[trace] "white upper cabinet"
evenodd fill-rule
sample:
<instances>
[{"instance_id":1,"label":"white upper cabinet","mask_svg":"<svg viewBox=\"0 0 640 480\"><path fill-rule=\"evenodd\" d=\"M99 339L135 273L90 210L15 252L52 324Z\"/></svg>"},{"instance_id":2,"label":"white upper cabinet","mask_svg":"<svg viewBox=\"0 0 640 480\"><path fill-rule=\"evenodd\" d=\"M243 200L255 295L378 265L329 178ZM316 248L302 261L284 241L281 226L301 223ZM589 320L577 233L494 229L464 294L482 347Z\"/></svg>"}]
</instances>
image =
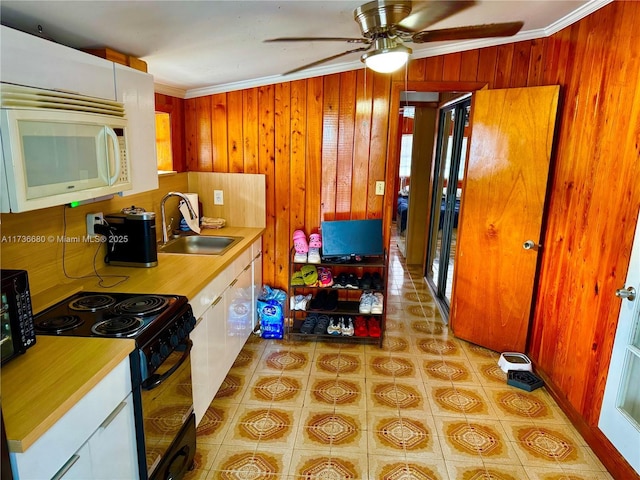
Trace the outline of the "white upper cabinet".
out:
<instances>
[{"instance_id":1,"label":"white upper cabinet","mask_svg":"<svg viewBox=\"0 0 640 480\"><path fill-rule=\"evenodd\" d=\"M124 104L128 123L128 149L129 165L131 165L130 177L134 188L123 193L125 196L159 188L155 145L155 103L153 79L152 75L115 63L116 100Z\"/></svg>"},{"instance_id":2,"label":"white upper cabinet","mask_svg":"<svg viewBox=\"0 0 640 480\"><path fill-rule=\"evenodd\" d=\"M126 137L129 179L133 187L119 194L123 196L158 189L157 165L155 147L155 104L153 79L152 75L28 34L1 25L0 36L0 81L51 90L57 90L117 101L124 104L127 123ZM40 208L69 203L65 198L49 196ZM16 179L7 178L9 182Z\"/></svg>"},{"instance_id":3,"label":"white upper cabinet","mask_svg":"<svg viewBox=\"0 0 640 480\"><path fill-rule=\"evenodd\" d=\"M64 91L114 100L116 94L113 62L4 26L0 28L0 77L3 82L13 83L33 87Z\"/></svg>"}]
</instances>

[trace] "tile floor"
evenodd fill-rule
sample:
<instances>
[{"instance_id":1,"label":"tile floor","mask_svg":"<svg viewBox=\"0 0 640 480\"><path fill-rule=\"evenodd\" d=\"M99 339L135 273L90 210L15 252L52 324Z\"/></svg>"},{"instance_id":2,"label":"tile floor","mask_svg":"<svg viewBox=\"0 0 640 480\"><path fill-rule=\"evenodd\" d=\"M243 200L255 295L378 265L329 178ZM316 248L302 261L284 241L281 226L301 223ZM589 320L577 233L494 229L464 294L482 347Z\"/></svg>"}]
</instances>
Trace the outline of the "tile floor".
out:
<instances>
[{"instance_id":1,"label":"tile floor","mask_svg":"<svg viewBox=\"0 0 640 480\"><path fill-rule=\"evenodd\" d=\"M530 393L506 384L506 376L497 365L498 354L454 338L441 319L420 272L407 268L395 247L390 253L387 331L383 349L370 345L309 342L266 341L254 336L247 342L198 428L196 466L186 479L301 480L332 480L355 479L388 480L588 480L612 479L543 387Z\"/></svg>"}]
</instances>

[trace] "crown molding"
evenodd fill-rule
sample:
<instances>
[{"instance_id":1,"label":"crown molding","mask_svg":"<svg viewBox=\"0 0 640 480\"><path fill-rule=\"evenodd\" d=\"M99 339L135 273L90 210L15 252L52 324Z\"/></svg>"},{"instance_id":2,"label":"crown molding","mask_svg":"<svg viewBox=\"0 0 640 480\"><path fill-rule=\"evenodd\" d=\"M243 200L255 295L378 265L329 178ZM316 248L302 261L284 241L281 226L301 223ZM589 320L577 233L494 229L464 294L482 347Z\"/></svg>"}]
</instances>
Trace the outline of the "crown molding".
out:
<instances>
[{"instance_id":1,"label":"crown molding","mask_svg":"<svg viewBox=\"0 0 640 480\"><path fill-rule=\"evenodd\" d=\"M171 86L159 83L154 83L154 89L155 93L157 93L184 99L186 96L187 90L183 88Z\"/></svg>"},{"instance_id":2,"label":"crown molding","mask_svg":"<svg viewBox=\"0 0 640 480\"><path fill-rule=\"evenodd\" d=\"M549 36L556 33L600 9L608 4L613 2L613 0L591 0L569 14L553 23L545 28L545 36Z\"/></svg>"},{"instance_id":3,"label":"crown molding","mask_svg":"<svg viewBox=\"0 0 640 480\"><path fill-rule=\"evenodd\" d=\"M546 27L522 32L510 37L499 37L461 41L423 49L412 54L410 59L418 59L470 50L547 37L571 25L612 2L614 0L590 0L569 14ZM359 60L349 62L317 67L287 75L276 75L186 90L183 98L192 98L258 87L285 82L327 75L364 68L364 64Z\"/></svg>"}]
</instances>

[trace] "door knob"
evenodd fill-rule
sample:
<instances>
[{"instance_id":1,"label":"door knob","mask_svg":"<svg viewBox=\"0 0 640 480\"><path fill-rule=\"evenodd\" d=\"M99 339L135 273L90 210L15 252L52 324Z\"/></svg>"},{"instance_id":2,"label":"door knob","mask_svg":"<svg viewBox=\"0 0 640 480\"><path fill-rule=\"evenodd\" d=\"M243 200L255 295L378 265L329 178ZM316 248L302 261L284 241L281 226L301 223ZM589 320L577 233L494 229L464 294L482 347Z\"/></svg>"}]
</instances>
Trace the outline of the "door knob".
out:
<instances>
[{"instance_id":1,"label":"door knob","mask_svg":"<svg viewBox=\"0 0 640 480\"><path fill-rule=\"evenodd\" d=\"M626 299L630 301L634 301L636 297L636 291L634 287L633 286L629 286L629 287L621 289L617 289L615 293L616 296L622 299Z\"/></svg>"},{"instance_id":2,"label":"door knob","mask_svg":"<svg viewBox=\"0 0 640 480\"><path fill-rule=\"evenodd\" d=\"M528 240L523 243L523 248L526 250L539 250L537 249L541 246L535 242L531 240Z\"/></svg>"}]
</instances>

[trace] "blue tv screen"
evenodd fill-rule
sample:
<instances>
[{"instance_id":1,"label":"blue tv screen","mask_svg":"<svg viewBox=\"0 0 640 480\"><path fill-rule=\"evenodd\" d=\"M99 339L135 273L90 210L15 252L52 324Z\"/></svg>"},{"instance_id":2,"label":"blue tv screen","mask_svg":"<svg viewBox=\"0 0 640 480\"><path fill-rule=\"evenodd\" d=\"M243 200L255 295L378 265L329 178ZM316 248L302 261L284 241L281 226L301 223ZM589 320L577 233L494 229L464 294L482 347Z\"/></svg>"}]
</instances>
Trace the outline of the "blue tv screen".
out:
<instances>
[{"instance_id":1,"label":"blue tv screen","mask_svg":"<svg viewBox=\"0 0 640 480\"><path fill-rule=\"evenodd\" d=\"M367 256L380 255L384 254L382 232L382 219L374 219L371 220L321 221L322 248L322 257L360 256Z\"/></svg>"}]
</instances>

